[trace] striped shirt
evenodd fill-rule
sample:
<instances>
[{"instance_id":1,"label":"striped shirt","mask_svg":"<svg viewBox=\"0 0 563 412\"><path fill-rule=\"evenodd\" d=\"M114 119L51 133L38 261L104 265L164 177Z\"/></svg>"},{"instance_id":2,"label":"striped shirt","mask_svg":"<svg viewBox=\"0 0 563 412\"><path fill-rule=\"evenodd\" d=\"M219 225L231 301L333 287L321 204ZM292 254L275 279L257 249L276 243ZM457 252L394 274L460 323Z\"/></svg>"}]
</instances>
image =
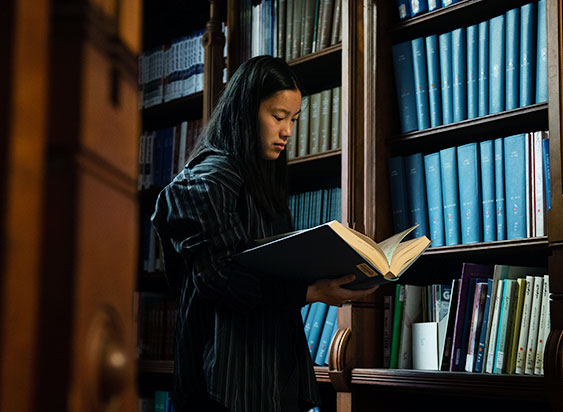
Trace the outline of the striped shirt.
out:
<instances>
[{"instance_id":1,"label":"striped shirt","mask_svg":"<svg viewBox=\"0 0 563 412\"><path fill-rule=\"evenodd\" d=\"M174 389L173 396L176 408L180 411L187 410L202 393L224 405L232 412L280 411L280 393L284 385L282 381L294 368L298 368L300 400L308 405L318 404L320 398L302 324L300 309L305 303L307 285L300 282L287 282L262 274L250 273L230 260L232 255L247 248L254 239L266 237L292 230L289 212L286 217L273 221L262 212L247 191L237 162L224 153L207 151L190 161L186 167L159 195L152 220L162 244L167 278L178 299L178 316L176 325Z\"/></svg>"}]
</instances>

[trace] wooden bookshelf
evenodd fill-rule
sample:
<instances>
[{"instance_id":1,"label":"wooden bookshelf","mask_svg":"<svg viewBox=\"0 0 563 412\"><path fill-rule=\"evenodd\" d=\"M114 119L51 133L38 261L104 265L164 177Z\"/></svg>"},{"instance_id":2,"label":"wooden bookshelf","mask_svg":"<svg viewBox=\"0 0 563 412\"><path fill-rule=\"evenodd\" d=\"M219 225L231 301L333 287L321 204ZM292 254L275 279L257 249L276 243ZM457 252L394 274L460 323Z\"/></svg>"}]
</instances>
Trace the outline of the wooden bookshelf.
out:
<instances>
[{"instance_id":1,"label":"wooden bookshelf","mask_svg":"<svg viewBox=\"0 0 563 412\"><path fill-rule=\"evenodd\" d=\"M172 126L184 120L201 118L203 113L203 92L196 93L143 109L142 114L143 130L153 130Z\"/></svg>"}]
</instances>

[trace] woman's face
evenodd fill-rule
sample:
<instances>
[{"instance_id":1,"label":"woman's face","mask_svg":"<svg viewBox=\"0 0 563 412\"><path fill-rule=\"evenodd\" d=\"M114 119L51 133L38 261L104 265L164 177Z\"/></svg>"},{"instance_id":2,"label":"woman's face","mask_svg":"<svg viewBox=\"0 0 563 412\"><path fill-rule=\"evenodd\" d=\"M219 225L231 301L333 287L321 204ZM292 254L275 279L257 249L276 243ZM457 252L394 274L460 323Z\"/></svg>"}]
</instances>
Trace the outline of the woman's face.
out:
<instances>
[{"instance_id":1,"label":"woman's face","mask_svg":"<svg viewBox=\"0 0 563 412\"><path fill-rule=\"evenodd\" d=\"M267 160L276 160L284 149L291 135L295 123L301 110L301 93L297 90L282 90L261 102L258 113L260 129L261 151L262 157Z\"/></svg>"}]
</instances>

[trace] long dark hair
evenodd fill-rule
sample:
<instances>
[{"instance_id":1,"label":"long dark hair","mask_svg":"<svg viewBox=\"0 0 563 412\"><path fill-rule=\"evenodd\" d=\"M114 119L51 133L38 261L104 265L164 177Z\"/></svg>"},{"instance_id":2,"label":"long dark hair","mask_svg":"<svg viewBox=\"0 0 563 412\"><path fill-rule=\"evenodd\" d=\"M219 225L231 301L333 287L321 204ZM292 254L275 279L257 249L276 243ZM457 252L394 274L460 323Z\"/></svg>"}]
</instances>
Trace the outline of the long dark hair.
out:
<instances>
[{"instance_id":1,"label":"long dark hair","mask_svg":"<svg viewBox=\"0 0 563 412\"><path fill-rule=\"evenodd\" d=\"M191 157L195 157L204 150L211 148L223 150L240 162L247 188L261 209L273 218L287 212L288 202L288 184L286 152L282 151L279 157L274 161L264 160L261 155L260 132L258 113L261 102L281 90L298 90L303 93L296 76L284 60L270 56L258 56L243 63L236 71L228 83L199 139Z\"/></svg>"}]
</instances>

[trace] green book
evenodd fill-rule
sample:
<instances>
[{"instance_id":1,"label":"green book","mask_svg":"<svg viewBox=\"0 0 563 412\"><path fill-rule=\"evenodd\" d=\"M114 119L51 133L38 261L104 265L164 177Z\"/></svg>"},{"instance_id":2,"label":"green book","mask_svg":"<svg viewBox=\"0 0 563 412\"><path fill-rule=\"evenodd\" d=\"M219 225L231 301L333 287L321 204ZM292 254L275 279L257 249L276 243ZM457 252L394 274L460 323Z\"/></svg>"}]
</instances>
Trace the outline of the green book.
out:
<instances>
[{"instance_id":1,"label":"green book","mask_svg":"<svg viewBox=\"0 0 563 412\"><path fill-rule=\"evenodd\" d=\"M285 53L284 58L288 61L292 59L293 45L293 18L294 2L295 0L286 0L285 25Z\"/></svg>"},{"instance_id":2,"label":"green book","mask_svg":"<svg viewBox=\"0 0 563 412\"><path fill-rule=\"evenodd\" d=\"M315 154L320 152L320 139L319 139L321 116L321 92L314 94L310 96L310 110L309 133L309 154Z\"/></svg>"},{"instance_id":3,"label":"green book","mask_svg":"<svg viewBox=\"0 0 563 412\"><path fill-rule=\"evenodd\" d=\"M320 130L319 135L320 147L320 151L323 152L330 150L331 143L330 138L331 131L330 126L332 110L332 89L328 89L321 92L321 103Z\"/></svg>"},{"instance_id":4,"label":"green book","mask_svg":"<svg viewBox=\"0 0 563 412\"><path fill-rule=\"evenodd\" d=\"M337 149L341 148L341 86L336 88L332 89L331 97L332 103L331 126L331 142L330 149Z\"/></svg>"},{"instance_id":5,"label":"green book","mask_svg":"<svg viewBox=\"0 0 563 412\"><path fill-rule=\"evenodd\" d=\"M404 285L397 284L395 288L395 292L393 320L392 337L391 344L390 369L396 369L398 365L398 361L400 338L402 316L405 293L404 294L405 289Z\"/></svg>"},{"instance_id":6,"label":"green book","mask_svg":"<svg viewBox=\"0 0 563 412\"><path fill-rule=\"evenodd\" d=\"M516 309L514 315L514 323L511 332L509 353L506 366L506 370L508 374L514 374L516 366L516 358L517 354L519 337L522 321L522 316L526 290L526 278L517 278L518 290L516 304Z\"/></svg>"},{"instance_id":7,"label":"green book","mask_svg":"<svg viewBox=\"0 0 563 412\"><path fill-rule=\"evenodd\" d=\"M318 0L302 0L304 4L304 25L302 29L303 42L302 44L301 55L305 56L312 53L313 41L313 36L315 24L316 14L316 10L318 7Z\"/></svg>"},{"instance_id":8,"label":"green book","mask_svg":"<svg viewBox=\"0 0 563 412\"><path fill-rule=\"evenodd\" d=\"M301 56L302 45L303 41L303 35L302 30L303 24L302 20L304 13L304 7L306 4L306 2L299 0L295 0L293 4L293 22L292 29L293 27L292 40L292 46L291 59L295 59Z\"/></svg>"},{"instance_id":9,"label":"green book","mask_svg":"<svg viewBox=\"0 0 563 412\"><path fill-rule=\"evenodd\" d=\"M518 284L515 279L504 279L504 284L500 315L499 319L496 350L493 373L500 374L506 372L506 363L508 352L508 345L511 327L513 322Z\"/></svg>"},{"instance_id":10,"label":"green book","mask_svg":"<svg viewBox=\"0 0 563 412\"><path fill-rule=\"evenodd\" d=\"M278 0L276 5L277 9L275 12L276 17L277 31L277 36L276 55L280 58L285 59L286 44L285 45L286 37L286 12L287 0Z\"/></svg>"},{"instance_id":11,"label":"green book","mask_svg":"<svg viewBox=\"0 0 563 412\"><path fill-rule=\"evenodd\" d=\"M302 101L301 109L301 113L299 117L298 138L298 156L306 156L309 152L309 128L310 98L309 96L303 96Z\"/></svg>"},{"instance_id":12,"label":"green book","mask_svg":"<svg viewBox=\"0 0 563 412\"><path fill-rule=\"evenodd\" d=\"M287 160L292 159L297 157L298 151L298 128L299 122L295 122L294 125L291 136L288 140L286 148L287 152Z\"/></svg>"}]
</instances>

